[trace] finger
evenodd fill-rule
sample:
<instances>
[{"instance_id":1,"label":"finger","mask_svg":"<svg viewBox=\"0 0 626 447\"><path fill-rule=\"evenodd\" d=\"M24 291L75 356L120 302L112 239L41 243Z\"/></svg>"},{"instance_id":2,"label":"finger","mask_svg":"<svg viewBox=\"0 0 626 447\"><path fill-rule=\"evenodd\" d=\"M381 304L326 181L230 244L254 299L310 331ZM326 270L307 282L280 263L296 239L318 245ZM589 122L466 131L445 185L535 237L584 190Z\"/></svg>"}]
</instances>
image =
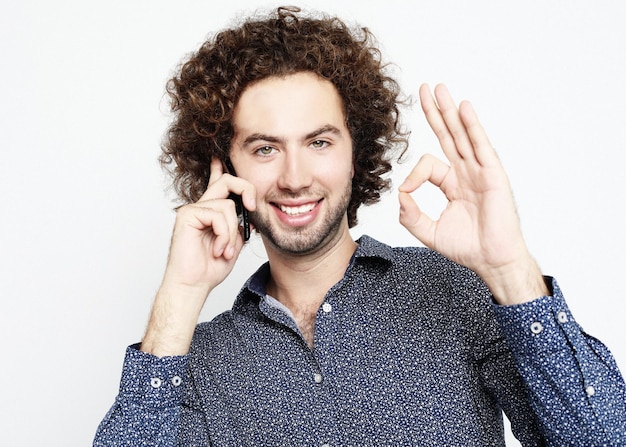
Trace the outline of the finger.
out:
<instances>
[{"instance_id":1,"label":"finger","mask_svg":"<svg viewBox=\"0 0 626 447\"><path fill-rule=\"evenodd\" d=\"M445 85L440 84L435 87L434 92L436 100L446 126L451 134L455 144L456 149L463 159L470 161L476 160L474 150L466 128L462 120L458 109L450 93Z\"/></svg>"},{"instance_id":2,"label":"finger","mask_svg":"<svg viewBox=\"0 0 626 447\"><path fill-rule=\"evenodd\" d=\"M425 154L420 159L416 165L404 181L399 187L399 191L410 193L414 191L427 181L440 188L449 170L449 166L435 157L429 154Z\"/></svg>"},{"instance_id":3,"label":"finger","mask_svg":"<svg viewBox=\"0 0 626 447\"><path fill-rule=\"evenodd\" d=\"M235 202L232 200L220 200L215 202L219 204L222 215L226 224L224 228L219 231L218 236L222 234L221 231L224 231L224 237L222 237L220 242L224 241L223 252L225 259L231 259L235 254L238 245L243 244L243 238L237 214Z\"/></svg>"},{"instance_id":4,"label":"finger","mask_svg":"<svg viewBox=\"0 0 626 447\"><path fill-rule=\"evenodd\" d=\"M428 123L435 134L447 158L452 162L462 158L456 147L454 140L446 124L439 108L427 84L423 84L420 88L419 93L421 106Z\"/></svg>"},{"instance_id":5,"label":"finger","mask_svg":"<svg viewBox=\"0 0 626 447\"><path fill-rule=\"evenodd\" d=\"M444 85L440 84L435 87L434 92L435 96L434 98L429 89L425 84L420 89L420 98L423 110L431 128L437 137L446 156L451 162L461 159L468 161L475 161L474 151L461 118L452 98L447 89Z\"/></svg>"},{"instance_id":6,"label":"finger","mask_svg":"<svg viewBox=\"0 0 626 447\"><path fill-rule=\"evenodd\" d=\"M210 200L217 198L223 198L227 196L221 197L217 194L213 187L223 176L224 172L223 168L222 163L218 158L212 157L210 164L210 170L209 179L208 183L207 188L200 198L196 203L202 202Z\"/></svg>"},{"instance_id":7,"label":"finger","mask_svg":"<svg viewBox=\"0 0 626 447\"><path fill-rule=\"evenodd\" d=\"M208 236L214 239L211 241L213 256L218 257L223 255L228 259L232 258L241 236L239 230L239 224L235 209L235 203L231 200L223 199L221 200L215 200L189 205L180 209L177 218L177 226L182 227L187 226L193 228L199 232L203 237Z\"/></svg>"},{"instance_id":8,"label":"finger","mask_svg":"<svg viewBox=\"0 0 626 447\"><path fill-rule=\"evenodd\" d=\"M243 201L243 205L250 211L256 210L256 189L253 184L242 178L233 176L229 174L225 174L219 160L214 167L215 158L211 163L211 179L207 188L197 203L201 203L217 199L223 199L228 197L232 193L241 196ZM219 162L219 168L217 165Z\"/></svg>"},{"instance_id":9,"label":"finger","mask_svg":"<svg viewBox=\"0 0 626 447\"><path fill-rule=\"evenodd\" d=\"M213 256L218 257L223 256L228 259L228 258L232 257L234 244L234 240L232 238L233 228L237 228L237 225L233 225L229 220L227 215L221 212L214 210L206 209L206 215L210 217L211 232L214 234L213 251Z\"/></svg>"},{"instance_id":10,"label":"finger","mask_svg":"<svg viewBox=\"0 0 626 447\"><path fill-rule=\"evenodd\" d=\"M474 109L469 101L462 101L459 107L459 113L469 136L471 143L474 148L476 158L479 164L483 166L489 166L499 162L497 155L490 142L483 127L482 126Z\"/></svg>"},{"instance_id":11,"label":"finger","mask_svg":"<svg viewBox=\"0 0 626 447\"><path fill-rule=\"evenodd\" d=\"M210 186L218 181L224 173L224 169L221 160L216 157L212 157L210 165L210 170L209 181L208 185Z\"/></svg>"},{"instance_id":12,"label":"finger","mask_svg":"<svg viewBox=\"0 0 626 447\"><path fill-rule=\"evenodd\" d=\"M408 231L426 246L432 248L434 245L436 230L436 223L429 216L422 212L417 204L408 192L400 192L399 195L400 208L399 221Z\"/></svg>"},{"instance_id":13,"label":"finger","mask_svg":"<svg viewBox=\"0 0 626 447\"><path fill-rule=\"evenodd\" d=\"M433 247L436 233L437 222L433 221L429 216L422 212L410 193L414 192L418 188L427 181L438 187L447 195L442 185L450 169L446 164L429 154L425 154L418 162L407 178L399 188L400 214L399 219L401 224L412 234L428 247Z\"/></svg>"}]
</instances>

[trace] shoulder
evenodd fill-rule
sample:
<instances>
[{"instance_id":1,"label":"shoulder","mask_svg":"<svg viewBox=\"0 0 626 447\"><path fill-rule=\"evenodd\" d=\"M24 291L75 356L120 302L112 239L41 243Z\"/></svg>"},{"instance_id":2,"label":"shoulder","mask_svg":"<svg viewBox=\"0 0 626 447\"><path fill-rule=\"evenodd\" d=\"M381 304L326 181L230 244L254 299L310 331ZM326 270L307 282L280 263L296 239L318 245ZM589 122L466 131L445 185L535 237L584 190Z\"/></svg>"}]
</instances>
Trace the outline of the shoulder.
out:
<instances>
[{"instance_id":1,"label":"shoulder","mask_svg":"<svg viewBox=\"0 0 626 447\"><path fill-rule=\"evenodd\" d=\"M491 295L484 283L475 272L450 260L439 253L428 248L419 246L399 247L391 247L364 235L359 241L360 245L355 255L355 262L347 275L350 285L374 291L378 299L391 299L395 306L402 305L436 308L469 308L469 312L475 311L479 307L484 313L491 303Z\"/></svg>"},{"instance_id":2,"label":"shoulder","mask_svg":"<svg viewBox=\"0 0 626 447\"><path fill-rule=\"evenodd\" d=\"M391 247L368 236L364 236L359 239L360 246L355 255L356 259L378 259L386 262L390 268L389 273L410 278L419 278L420 280L440 284L463 284L481 282L475 273L469 269L450 260L434 250L421 246L411 246Z\"/></svg>"}]
</instances>

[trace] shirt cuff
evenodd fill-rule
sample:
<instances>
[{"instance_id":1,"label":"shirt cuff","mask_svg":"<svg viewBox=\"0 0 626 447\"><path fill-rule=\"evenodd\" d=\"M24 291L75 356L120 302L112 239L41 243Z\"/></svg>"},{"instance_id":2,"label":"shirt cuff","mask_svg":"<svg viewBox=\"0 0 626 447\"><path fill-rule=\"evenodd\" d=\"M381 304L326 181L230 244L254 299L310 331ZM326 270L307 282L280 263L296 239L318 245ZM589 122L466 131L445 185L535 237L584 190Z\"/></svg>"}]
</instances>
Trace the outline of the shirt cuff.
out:
<instances>
[{"instance_id":1,"label":"shirt cuff","mask_svg":"<svg viewBox=\"0 0 626 447\"><path fill-rule=\"evenodd\" d=\"M165 408L179 405L182 400L183 391L188 370L188 356L158 357L139 350L140 344L127 347L120 385L119 396L121 403L136 404L158 408Z\"/></svg>"},{"instance_id":2,"label":"shirt cuff","mask_svg":"<svg viewBox=\"0 0 626 447\"><path fill-rule=\"evenodd\" d=\"M510 348L514 355L523 356L554 353L562 350L571 350L570 346L582 341L583 337L580 328L573 318L560 289L555 279L547 277L546 282L551 287L553 292L552 296L544 296L532 301L511 306L493 305L495 316L506 338Z\"/></svg>"}]
</instances>

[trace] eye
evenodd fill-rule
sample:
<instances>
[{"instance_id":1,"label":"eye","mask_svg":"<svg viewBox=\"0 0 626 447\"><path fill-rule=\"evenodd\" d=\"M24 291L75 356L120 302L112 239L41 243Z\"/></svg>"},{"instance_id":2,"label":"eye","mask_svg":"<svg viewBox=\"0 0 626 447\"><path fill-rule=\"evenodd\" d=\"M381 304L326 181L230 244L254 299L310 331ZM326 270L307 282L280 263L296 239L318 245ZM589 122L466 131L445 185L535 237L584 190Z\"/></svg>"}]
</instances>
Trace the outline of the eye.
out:
<instances>
[{"instance_id":1,"label":"eye","mask_svg":"<svg viewBox=\"0 0 626 447\"><path fill-rule=\"evenodd\" d=\"M328 144L328 142L323 140L316 140L311 143L311 146L316 149L321 149L327 146Z\"/></svg>"},{"instance_id":2,"label":"eye","mask_svg":"<svg viewBox=\"0 0 626 447\"><path fill-rule=\"evenodd\" d=\"M271 155L275 149L271 146L263 146L259 148L258 148L255 152L260 155L267 156L267 155Z\"/></svg>"}]
</instances>

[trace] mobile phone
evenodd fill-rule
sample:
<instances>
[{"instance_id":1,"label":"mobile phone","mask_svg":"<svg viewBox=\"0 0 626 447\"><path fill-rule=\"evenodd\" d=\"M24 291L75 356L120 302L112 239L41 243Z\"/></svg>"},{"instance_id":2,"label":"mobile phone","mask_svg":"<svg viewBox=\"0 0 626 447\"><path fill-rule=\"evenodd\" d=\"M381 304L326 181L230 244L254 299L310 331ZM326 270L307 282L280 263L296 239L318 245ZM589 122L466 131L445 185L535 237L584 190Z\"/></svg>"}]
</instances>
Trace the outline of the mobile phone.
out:
<instances>
[{"instance_id":1,"label":"mobile phone","mask_svg":"<svg viewBox=\"0 0 626 447\"><path fill-rule=\"evenodd\" d=\"M243 228L243 235L244 241L248 241L250 237L250 226L249 222L248 211L243 205L242 196L232 193L229 196L235 203L237 213L240 219L240 223ZM234 176L238 176L237 175L231 162L228 158L224 162L228 173Z\"/></svg>"}]
</instances>

